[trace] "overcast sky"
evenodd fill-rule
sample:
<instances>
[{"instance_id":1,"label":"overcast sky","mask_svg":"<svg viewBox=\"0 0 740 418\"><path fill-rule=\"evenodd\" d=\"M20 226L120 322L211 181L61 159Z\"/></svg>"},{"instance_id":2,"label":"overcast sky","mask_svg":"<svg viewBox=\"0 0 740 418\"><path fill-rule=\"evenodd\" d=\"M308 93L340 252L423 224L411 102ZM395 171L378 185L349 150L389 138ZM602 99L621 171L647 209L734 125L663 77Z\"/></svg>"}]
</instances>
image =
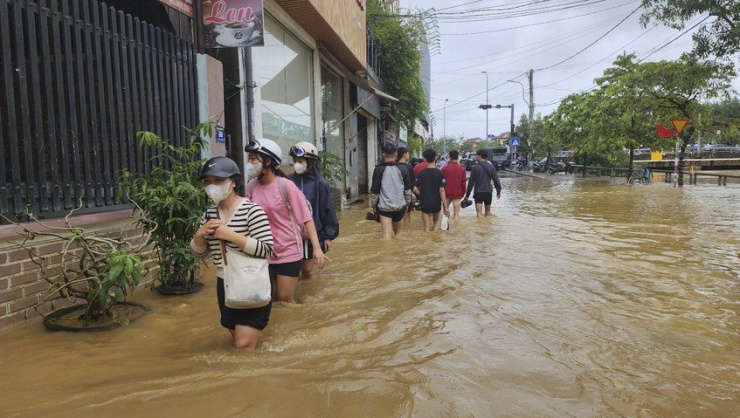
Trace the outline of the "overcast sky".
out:
<instances>
[{"instance_id":1,"label":"overcast sky","mask_svg":"<svg viewBox=\"0 0 740 418\"><path fill-rule=\"evenodd\" d=\"M400 0L402 11L425 10L436 17L437 25L429 31L438 34L439 47L432 59L430 108L435 121L433 137L449 136L486 137L486 111L477 107L486 103L486 83L488 83L488 101L494 108L488 111L488 132L495 135L508 131L511 117L510 108L496 109L495 104L515 105L514 123L518 122L520 115L528 113L528 105L523 99L523 86L506 80L516 80L524 85L524 93L529 101L527 71L534 69L534 92L535 114L547 115L556 108L560 100L570 94L586 91L593 86L593 80L603 74L621 52L633 53L646 61L673 60L692 48L691 32L685 34L661 25L644 27L638 22L642 11L639 0L556 0L546 1L524 0ZM703 16L689 23L688 28L701 20ZM735 80L735 89L740 91L740 82Z\"/></svg>"}]
</instances>

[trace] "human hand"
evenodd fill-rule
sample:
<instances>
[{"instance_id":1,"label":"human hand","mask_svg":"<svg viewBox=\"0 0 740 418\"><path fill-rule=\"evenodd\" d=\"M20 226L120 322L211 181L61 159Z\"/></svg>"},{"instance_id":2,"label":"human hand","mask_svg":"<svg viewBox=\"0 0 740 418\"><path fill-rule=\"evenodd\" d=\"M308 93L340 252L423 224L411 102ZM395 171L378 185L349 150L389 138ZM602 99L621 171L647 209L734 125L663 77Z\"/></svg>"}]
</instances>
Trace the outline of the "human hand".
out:
<instances>
[{"instance_id":1,"label":"human hand","mask_svg":"<svg viewBox=\"0 0 740 418\"><path fill-rule=\"evenodd\" d=\"M501 194L499 193L497 193L497 199L498 201L501 197Z\"/></svg>"},{"instance_id":2,"label":"human hand","mask_svg":"<svg viewBox=\"0 0 740 418\"><path fill-rule=\"evenodd\" d=\"M213 235L216 230L221 226L221 219L211 219L202 225L196 232L196 236L200 236L201 238L205 239L205 237L209 235Z\"/></svg>"},{"instance_id":3,"label":"human hand","mask_svg":"<svg viewBox=\"0 0 740 418\"><path fill-rule=\"evenodd\" d=\"M314 248L313 253L313 257L316 267L320 269L321 270L325 266L325 262L328 261L332 261L327 257L326 257L322 250L319 248Z\"/></svg>"},{"instance_id":4,"label":"human hand","mask_svg":"<svg viewBox=\"0 0 740 418\"><path fill-rule=\"evenodd\" d=\"M333 244L333 241L329 239L325 239L324 242L324 251L329 251Z\"/></svg>"}]
</instances>

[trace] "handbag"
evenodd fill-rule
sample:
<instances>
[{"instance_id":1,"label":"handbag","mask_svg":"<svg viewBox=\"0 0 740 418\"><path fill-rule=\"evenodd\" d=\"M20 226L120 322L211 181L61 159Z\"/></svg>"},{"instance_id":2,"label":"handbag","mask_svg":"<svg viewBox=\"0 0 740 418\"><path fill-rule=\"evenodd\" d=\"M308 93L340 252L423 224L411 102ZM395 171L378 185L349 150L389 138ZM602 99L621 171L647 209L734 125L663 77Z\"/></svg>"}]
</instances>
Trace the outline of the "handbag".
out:
<instances>
[{"instance_id":1,"label":"handbag","mask_svg":"<svg viewBox=\"0 0 740 418\"><path fill-rule=\"evenodd\" d=\"M227 307L235 309L248 309L266 306L271 301L271 285L269 273L268 259L253 257L241 251L237 250L227 251L227 246L221 241L221 249L223 264L223 274L225 297L224 303Z\"/></svg>"}]
</instances>

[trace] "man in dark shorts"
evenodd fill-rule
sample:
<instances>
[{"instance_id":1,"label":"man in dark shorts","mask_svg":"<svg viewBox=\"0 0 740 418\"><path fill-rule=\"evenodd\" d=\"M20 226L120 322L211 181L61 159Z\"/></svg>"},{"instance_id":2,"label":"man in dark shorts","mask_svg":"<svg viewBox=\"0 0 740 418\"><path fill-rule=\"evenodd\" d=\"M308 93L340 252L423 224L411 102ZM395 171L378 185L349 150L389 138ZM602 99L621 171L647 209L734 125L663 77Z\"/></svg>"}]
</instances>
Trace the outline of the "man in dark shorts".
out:
<instances>
[{"instance_id":1,"label":"man in dark shorts","mask_svg":"<svg viewBox=\"0 0 740 418\"><path fill-rule=\"evenodd\" d=\"M383 238L390 238L392 234L401 235L401 224L411 199L411 191L412 187L411 178L407 169L396 162L397 149L395 145L388 144L383 147L384 162L376 166L373 173L371 189L371 204L373 211L380 215L381 232Z\"/></svg>"},{"instance_id":2,"label":"man in dark shorts","mask_svg":"<svg viewBox=\"0 0 740 418\"><path fill-rule=\"evenodd\" d=\"M477 150L476 157L478 162L471 171L466 192L463 200L468 200L473 189L475 189L473 196L476 208L476 217L491 215L490 209L492 201L493 188L490 181L492 181L496 189L497 199L500 199L501 193L501 185L494 166L491 162L487 160L488 154L486 150ZM485 205L485 213L482 212Z\"/></svg>"},{"instance_id":3,"label":"man in dark shorts","mask_svg":"<svg viewBox=\"0 0 740 418\"><path fill-rule=\"evenodd\" d=\"M432 149L426 149L423 154L427 168L420 171L417 177L414 192L419 198L422 216L424 231L435 231L439 229L440 223L440 211L444 208L445 215L449 216L447 200L445 194L445 180L442 171L435 166L436 151Z\"/></svg>"}]
</instances>

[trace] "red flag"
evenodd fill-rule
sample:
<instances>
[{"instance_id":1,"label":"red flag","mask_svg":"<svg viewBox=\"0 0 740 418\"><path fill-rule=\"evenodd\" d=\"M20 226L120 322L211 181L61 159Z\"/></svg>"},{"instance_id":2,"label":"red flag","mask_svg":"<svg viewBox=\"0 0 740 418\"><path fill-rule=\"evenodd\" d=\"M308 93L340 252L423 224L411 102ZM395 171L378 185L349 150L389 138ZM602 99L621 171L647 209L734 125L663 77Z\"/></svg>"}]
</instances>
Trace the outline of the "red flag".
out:
<instances>
[{"instance_id":1,"label":"red flag","mask_svg":"<svg viewBox=\"0 0 740 418\"><path fill-rule=\"evenodd\" d=\"M657 129L659 137L662 138L669 138L678 134L677 130L667 128L656 123L655 125Z\"/></svg>"}]
</instances>

